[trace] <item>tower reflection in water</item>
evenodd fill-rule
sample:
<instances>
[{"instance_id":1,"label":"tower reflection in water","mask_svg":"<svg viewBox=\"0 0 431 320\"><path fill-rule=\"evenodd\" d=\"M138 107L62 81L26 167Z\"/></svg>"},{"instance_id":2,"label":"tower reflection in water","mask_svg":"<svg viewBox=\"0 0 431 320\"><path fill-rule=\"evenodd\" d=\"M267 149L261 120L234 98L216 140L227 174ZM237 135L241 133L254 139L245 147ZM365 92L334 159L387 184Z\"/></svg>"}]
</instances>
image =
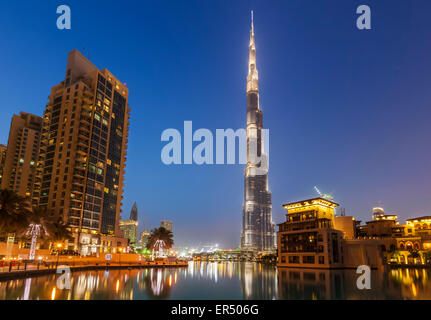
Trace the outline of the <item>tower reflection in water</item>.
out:
<instances>
[{"instance_id":1,"label":"tower reflection in water","mask_svg":"<svg viewBox=\"0 0 431 320\"><path fill-rule=\"evenodd\" d=\"M97 271L77 273L71 273L71 290L62 290L56 287L57 275L44 276L33 278L5 281L0 281L0 300L71 300L110 299L114 300L175 299L254 299L261 300L286 299L431 299L431 269L398 269L385 272L373 270L371 280L371 290L360 290L355 286L358 276L354 270L321 270L281 268L277 270L274 266L249 262L190 262L189 267L180 269L163 268L153 269Z\"/></svg>"}]
</instances>

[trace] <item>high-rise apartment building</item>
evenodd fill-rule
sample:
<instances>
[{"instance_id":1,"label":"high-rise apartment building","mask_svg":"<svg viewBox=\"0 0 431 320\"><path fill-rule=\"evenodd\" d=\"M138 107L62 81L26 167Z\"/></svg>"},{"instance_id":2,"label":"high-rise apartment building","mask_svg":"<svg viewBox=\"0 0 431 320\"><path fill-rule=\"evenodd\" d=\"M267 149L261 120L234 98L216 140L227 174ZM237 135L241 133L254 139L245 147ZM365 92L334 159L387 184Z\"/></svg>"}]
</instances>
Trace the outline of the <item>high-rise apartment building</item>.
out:
<instances>
[{"instance_id":1,"label":"high-rise apartment building","mask_svg":"<svg viewBox=\"0 0 431 320\"><path fill-rule=\"evenodd\" d=\"M7 146L0 144L0 185L1 187L1 183L3 175L3 170L5 162L6 156Z\"/></svg>"},{"instance_id":2,"label":"high-rise apartment building","mask_svg":"<svg viewBox=\"0 0 431 320\"><path fill-rule=\"evenodd\" d=\"M71 249L80 250L83 254L94 253L100 245L100 234L119 237L119 222L122 203L129 119L128 90L108 69L99 70L89 60L76 50L69 52L65 79L51 89L51 93L44 114L40 153L40 165L38 174L40 178L40 193L37 200L40 204L62 215L72 229L75 238L73 245L68 244Z\"/></svg>"},{"instance_id":3,"label":"high-rise apartment building","mask_svg":"<svg viewBox=\"0 0 431 320\"><path fill-rule=\"evenodd\" d=\"M36 171L38 159L38 153L40 141L42 124L42 118L32 114L20 112L20 115L13 115L10 128L7 150L5 154L1 185L1 189L8 189L17 192L19 195L31 198L38 193L36 179Z\"/></svg>"},{"instance_id":4,"label":"high-rise apartment building","mask_svg":"<svg viewBox=\"0 0 431 320\"><path fill-rule=\"evenodd\" d=\"M241 248L245 250L258 251L271 251L275 250L276 238L275 225L272 220L272 205L271 194L268 187L268 156L264 151L263 126L263 113L260 108L259 95L258 72L256 64L256 55L255 38L253 20L253 14L250 34L249 53L249 70L247 79L247 162L245 171L244 192L243 221L243 227L241 235Z\"/></svg>"}]
</instances>

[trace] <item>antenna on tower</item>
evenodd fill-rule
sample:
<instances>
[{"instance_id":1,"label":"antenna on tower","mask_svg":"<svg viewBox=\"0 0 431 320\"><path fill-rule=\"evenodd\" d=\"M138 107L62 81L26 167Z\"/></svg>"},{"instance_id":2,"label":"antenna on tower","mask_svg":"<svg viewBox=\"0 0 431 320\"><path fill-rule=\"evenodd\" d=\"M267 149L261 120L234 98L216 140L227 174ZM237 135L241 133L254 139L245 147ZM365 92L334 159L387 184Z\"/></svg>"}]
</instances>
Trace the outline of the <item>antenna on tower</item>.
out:
<instances>
[{"instance_id":1,"label":"antenna on tower","mask_svg":"<svg viewBox=\"0 0 431 320\"><path fill-rule=\"evenodd\" d=\"M251 10L251 27L253 33L254 31L254 17L253 10Z\"/></svg>"}]
</instances>

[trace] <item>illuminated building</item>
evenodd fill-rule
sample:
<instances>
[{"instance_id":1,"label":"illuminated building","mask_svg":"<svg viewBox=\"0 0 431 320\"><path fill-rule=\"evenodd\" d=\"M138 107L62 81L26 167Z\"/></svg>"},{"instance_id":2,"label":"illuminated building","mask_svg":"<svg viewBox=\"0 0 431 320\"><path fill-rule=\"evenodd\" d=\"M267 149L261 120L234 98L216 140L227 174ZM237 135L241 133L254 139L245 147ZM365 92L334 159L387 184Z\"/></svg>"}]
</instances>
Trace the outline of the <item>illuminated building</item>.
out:
<instances>
[{"instance_id":1,"label":"illuminated building","mask_svg":"<svg viewBox=\"0 0 431 320\"><path fill-rule=\"evenodd\" d=\"M15 191L21 196L25 196L30 198L38 194L39 188L36 177L39 147L42 124L42 118L32 114L21 112L20 115L13 115L10 128L7 150L5 156L2 160L4 162L1 186L1 189L7 189ZM2 155L4 155L4 148L2 148Z\"/></svg>"},{"instance_id":2,"label":"illuminated building","mask_svg":"<svg viewBox=\"0 0 431 320\"><path fill-rule=\"evenodd\" d=\"M409 252L414 251L419 251L422 257L424 251L431 251L431 216L423 216L421 217L413 218L406 220L406 223L404 227L405 231L403 237L397 237L397 246L400 250L404 250ZM407 255L406 258L403 262L407 262Z\"/></svg>"},{"instance_id":3,"label":"illuminated building","mask_svg":"<svg viewBox=\"0 0 431 320\"><path fill-rule=\"evenodd\" d=\"M370 237L391 237L393 234L393 229L397 227L398 224L396 215L386 215L383 208L373 208L372 221L366 222L366 226L361 227L361 234Z\"/></svg>"},{"instance_id":4,"label":"illuminated building","mask_svg":"<svg viewBox=\"0 0 431 320\"><path fill-rule=\"evenodd\" d=\"M123 233L124 238L128 239L129 241L130 246L134 246L138 245L138 221L132 220L120 220L120 221L119 225L120 229Z\"/></svg>"},{"instance_id":5,"label":"illuminated building","mask_svg":"<svg viewBox=\"0 0 431 320\"><path fill-rule=\"evenodd\" d=\"M247 162L245 170L244 195L243 215L241 239L241 249L245 250L264 251L273 251L275 248L275 225L272 220L272 205L271 194L268 189L268 155L264 154L263 133L263 113L260 109L259 96L258 73L256 65L256 54L255 39L253 19L253 11L252 18L249 49L249 70L247 80Z\"/></svg>"},{"instance_id":6,"label":"illuminated building","mask_svg":"<svg viewBox=\"0 0 431 320\"><path fill-rule=\"evenodd\" d=\"M0 144L0 185L1 187L1 183L3 175L3 170L5 162L6 156L7 147L4 145Z\"/></svg>"},{"instance_id":7,"label":"illuminated building","mask_svg":"<svg viewBox=\"0 0 431 320\"><path fill-rule=\"evenodd\" d=\"M142 248L146 248L151 234L149 231L145 230L140 234L140 244Z\"/></svg>"},{"instance_id":8,"label":"illuminated building","mask_svg":"<svg viewBox=\"0 0 431 320\"><path fill-rule=\"evenodd\" d=\"M119 236L119 222L122 203L129 119L128 89L106 69L100 70L76 50L69 52L65 79L51 89L51 93L44 114L40 153L41 168L38 173L41 181L40 194L36 199L41 205L61 215L71 228L74 234L73 244L68 244L75 250L80 250L82 254L96 253L100 243L100 234L111 236L114 238Z\"/></svg>"},{"instance_id":9,"label":"illuminated building","mask_svg":"<svg viewBox=\"0 0 431 320\"><path fill-rule=\"evenodd\" d=\"M164 220L163 219L160 223L160 227L162 227L171 232L173 232L173 222Z\"/></svg>"},{"instance_id":10,"label":"illuminated building","mask_svg":"<svg viewBox=\"0 0 431 320\"><path fill-rule=\"evenodd\" d=\"M288 212L286 216L286 222L279 224L278 241L278 261L277 266L282 267L332 268L352 268L362 264L375 268L383 266L384 260L381 241L372 239L356 239L354 235L355 222L353 217L334 217L336 209L339 205L333 201L319 197L282 205Z\"/></svg>"},{"instance_id":11,"label":"illuminated building","mask_svg":"<svg viewBox=\"0 0 431 320\"><path fill-rule=\"evenodd\" d=\"M286 216L286 222L279 224L278 242L279 260L277 265L282 266L303 266L327 268L343 266L341 247L342 231L333 229L333 221L335 209L339 205L332 201L321 198L316 198L282 205L288 212Z\"/></svg>"}]
</instances>

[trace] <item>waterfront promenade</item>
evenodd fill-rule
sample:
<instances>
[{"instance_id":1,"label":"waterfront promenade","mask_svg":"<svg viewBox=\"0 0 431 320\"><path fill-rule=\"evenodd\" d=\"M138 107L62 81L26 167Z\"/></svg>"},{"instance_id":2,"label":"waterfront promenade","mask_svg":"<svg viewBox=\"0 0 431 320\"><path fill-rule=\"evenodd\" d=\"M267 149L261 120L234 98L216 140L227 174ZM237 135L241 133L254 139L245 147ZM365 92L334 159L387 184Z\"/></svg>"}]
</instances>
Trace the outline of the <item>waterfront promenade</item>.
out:
<instances>
[{"instance_id":1,"label":"waterfront promenade","mask_svg":"<svg viewBox=\"0 0 431 320\"><path fill-rule=\"evenodd\" d=\"M6 262L0 265L0 280L5 279L11 279L37 276L42 275L53 274L57 272L58 267L62 267L66 266L70 268L71 272L94 270L121 269L154 268L188 267L188 261L177 261L173 262L165 261L154 261L128 262L114 261L116 262L102 261L98 261L82 259L75 259L71 261L60 261L57 263L56 261L30 262L28 263L20 261L21 262L16 261Z\"/></svg>"}]
</instances>

